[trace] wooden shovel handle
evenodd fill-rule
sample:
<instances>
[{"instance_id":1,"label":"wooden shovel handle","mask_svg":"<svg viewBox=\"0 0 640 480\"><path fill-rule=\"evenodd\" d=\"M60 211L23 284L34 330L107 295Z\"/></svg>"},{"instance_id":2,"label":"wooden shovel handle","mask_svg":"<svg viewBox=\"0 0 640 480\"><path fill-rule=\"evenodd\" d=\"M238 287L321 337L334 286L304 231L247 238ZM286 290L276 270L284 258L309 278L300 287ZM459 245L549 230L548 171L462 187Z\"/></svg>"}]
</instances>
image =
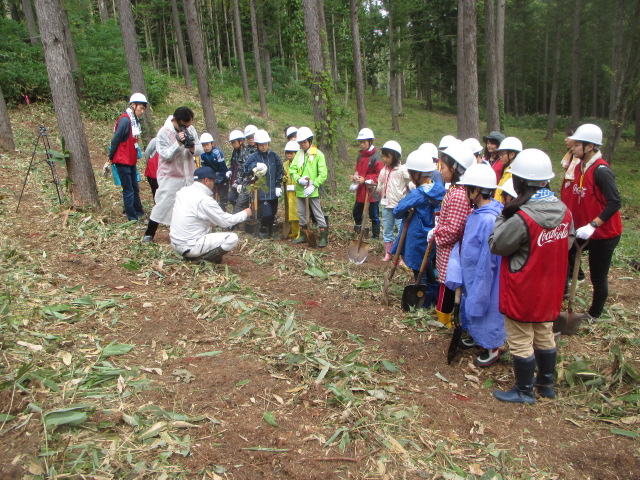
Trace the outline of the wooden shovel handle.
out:
<instances>
[{"instance_id":1,"label":"wooden shovel handle","mask_svg":"<svg viewBox=\"0 0 640 480\"><path fill-rule=\"evenodd\" d=\"M590 241L586 240L583 244L578 246L577 248L573 272L567 308L568 312L572 313L572 308L576 290L578 277L581 263L581 255L584 249Z\"/></svg>"},{"instance_id":2,"label":"wooden shovel handle","mask_svg":"<svg viewBox=\"0 0 640 480\"><path fill-rule=\"evenodd\" d=\"M418 275L417 279L416 280L416 285L420 285L420 283L424 274L428 262L428 258L432 248L434 242L433 238L428 244Z\"/></svg>"},{"instance_id":3,"label":"wooden shovel handle","mask_svg":"<svg viewBox=\"0 0 640 480\"><path fill-rule=\"evenodd\" d=\"M399 262L400 253L404 244L409 224L414 213L414 209L411 209L406 217L398 244L396 252L394 255L391 268L387 278L390 281L395 273Z\"/></svg>"},{"instance_id":4,"label":"wooden shovel handle","mask_svg":"<svg viewBox=\"0 0 640 480\"><path fill-rule=\"evenodd\" d=\"M363 210L363 214L360 231L358 241L358 245L357 250L359 251L362 245L365 228L365 224L364 222L368 214L369 200L369 193L368 189L365 189L366 192L364 205Z\"/></svg>"}]
</instances>

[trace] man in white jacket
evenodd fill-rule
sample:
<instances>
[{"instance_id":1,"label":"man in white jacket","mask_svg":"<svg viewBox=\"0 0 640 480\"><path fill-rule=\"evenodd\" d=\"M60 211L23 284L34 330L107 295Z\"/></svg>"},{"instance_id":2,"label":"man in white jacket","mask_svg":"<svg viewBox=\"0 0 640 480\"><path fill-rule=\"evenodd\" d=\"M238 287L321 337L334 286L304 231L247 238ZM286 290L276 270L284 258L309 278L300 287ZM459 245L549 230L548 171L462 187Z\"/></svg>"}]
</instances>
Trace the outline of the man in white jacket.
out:
<instances>
[{"instance_id":1,"label":"man in white jacket","mask_svg":"<svg viewBox=\"0 0 640 480\"><path fill-rule=\"evenodd\" d=\"M157 230L159 224L170 225L176 193L183 187L193 183L195 164L194 156L201 155L204 151L195 129L192 125L194 114L190 108L182 106L175 110L174 114L168 117L163 126L158 132L156 138L156 146L159 156L157 175L158 189L155 195L155 204L150 215L150 219L142 241L151 242Z\"/></svg>"},{"instance_id":2,"label":"man in white jacket","mask_svg":"<svg viewBox=\"0 0 640 480\"><path fill-rule=\"evenodd\" d=\"M216 173L209 167L201 167L194 171L194 183L181 189L175 196L175 200L170 228L170 237L172 246L177 253L189 260L207 260L216 263L221 263L223 255L232 250L238 242L237 234L229 232L210 233L211 226L216 225L224 228L228 228L247 219L251 214L251 209L247 208L235 214L230 214L222 210L212 196L216 178Z\"/></svg>"}]
</instances>

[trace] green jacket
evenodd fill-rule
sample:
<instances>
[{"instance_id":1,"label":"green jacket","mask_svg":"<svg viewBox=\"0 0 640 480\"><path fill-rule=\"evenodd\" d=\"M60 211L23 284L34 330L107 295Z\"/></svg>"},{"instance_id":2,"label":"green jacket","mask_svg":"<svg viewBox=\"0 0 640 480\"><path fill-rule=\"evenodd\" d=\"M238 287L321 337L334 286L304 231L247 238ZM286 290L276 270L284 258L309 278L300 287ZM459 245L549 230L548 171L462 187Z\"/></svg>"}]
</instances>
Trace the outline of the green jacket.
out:
<instances>
[{"instance_id":1,"label":"green jacket","mask_svg":"<svg viewBox=\"0 0 640 480\"><path fill-rule=\"evenodd\" d=\"M316 189L309 197L318 197L319 193L318 189L322 184L326 182L328 174L325 157L323 153L313 144L306 152L299 150L291 163L289 170L289 174L296 187L296 196L304 198L304 187L298 183L299 178L309 177Z\"/></svg>"}]
</instances>

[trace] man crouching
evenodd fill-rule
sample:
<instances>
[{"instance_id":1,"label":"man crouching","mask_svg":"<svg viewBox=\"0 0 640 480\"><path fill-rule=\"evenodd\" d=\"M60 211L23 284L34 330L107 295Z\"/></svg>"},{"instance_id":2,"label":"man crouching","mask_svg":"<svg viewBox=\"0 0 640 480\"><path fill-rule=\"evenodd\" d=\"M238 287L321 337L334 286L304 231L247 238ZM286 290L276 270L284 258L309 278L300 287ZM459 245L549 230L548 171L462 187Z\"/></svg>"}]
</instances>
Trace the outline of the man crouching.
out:
<instances>
[{"instance_id":1,"label":"man crouching","mask_svg":"<svg viewBox=\"0 0 640 480\"><path fill-rule=\"evenodd\" d=\"M207 260L218 264L222 262L222 257L236 246L238 239L237 234L230 232L209 233L212 225L228 228L244 221L252 214L251 209L247 208L235 214L226 213L212 197L216 174L210 167L200 167L194 171L194 183L177 191L170 228L170 238L173 249L187 260Z\"/></svg>"}]
</instances>

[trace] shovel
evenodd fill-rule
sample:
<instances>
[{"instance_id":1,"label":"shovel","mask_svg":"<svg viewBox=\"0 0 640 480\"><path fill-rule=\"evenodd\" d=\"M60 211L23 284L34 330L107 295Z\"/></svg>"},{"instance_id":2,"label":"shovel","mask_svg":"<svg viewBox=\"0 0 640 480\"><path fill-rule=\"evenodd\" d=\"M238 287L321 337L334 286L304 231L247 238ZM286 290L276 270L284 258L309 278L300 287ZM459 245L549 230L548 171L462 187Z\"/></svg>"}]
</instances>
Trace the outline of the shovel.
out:
<instances>
[{"instance_id":1,"label":"shovel","mask_svg":"<svg viewBox=\"0 0 640 480\"><path fill-rule=\"evenodd\" d=\"M383 294L383 304L388 306L390 302L388 294L389 286L392 279L398 266L400 253L403 247L405 239L409 224L415 210L411 209L406 217L398 244L396 252L392 261L391 268L389 272L385 277L384 281Z\"/></svg>"},{"instance_id":2,"label":"shovel","mask_svg":"<svg viewBox=\"0 0 640 480\"><path fill-rule=\"evenodd\" d=\"M428 286L420 283L425 272L428 262L428 258L433 245L433 239L427 247L415 284L405 286L402 297L402 309L405 311L409 311L413 308L421 308L424 304L426 291Z\"/></svg>"},{"instance_id":3,"label":"shovel","mask_svg":"<svg viewBox=\"0 0 640 480\"><path fill-rule=\"evenodd\" d=\"M454 359L459 347L462 335L462 328L459 317L460 313L461 287L457 287L455 294L454 306L452 320L454 328L447 355L447 363L451 364Z\"/></svg>"},{"instance_id":4,"label":"shovel","mask_svg":"<svg viewBox=\"0 0 640 480\"><path fill-rule=\"evenodd\" d=\"M304 233L307 239L307 242L310 248L317 248L317 239L314 232L310 228L310 214L309 197L305 197L306 209L306 214L307 224Z\"/></svg>"},{"instance_id":5,"label":"shovel","mask_svg":"<svg viewBox=\"0 0 640 480\"><path fill-rule=\"evenodd\" d=\"M575 296L578 275L580 270L581 256L583 250L588 243L588 240L577 248L569 295L567 311L560 312L558 316L554 321L553 326L553 332L562 334L563 335L572 335L576 333L582 322L589 315L576 313L573 312L573 303Z\"/></svg>"},{"instance_id":6,"label":"shovel","mask_svg":"<svg viewBox=\"0 0 640 480\"><path fill-rule=\"evenodd\" d=\"M369 209L369 191L367 187L363 211L363 220L361 226L359 235L357 240L351 240L347 250L348 257L351 262L357 264L361 264L367 259L369 248L369 244L363 240L365 229L364 222Z\"/></svg>"},{"instance_id":7,"label":"shovel","mask_svg":"<svg viewBox=\"0 0 640 480\"><path fill-rule=\"evenodd\" d=\"M252 210L253 210L251 219L245 222L245 232L251 235L257 236L256 235L259 229L259 224L257 219L258 201L257 194L257 190L251 194L252 196Z\"/></svg>"},{"instance_id":8,"label":"shovel","mask_svg":"<svg viewBox=\"0 0 640 480\"><path fill-rule=\"evenodd\" d=\"M283 194L284 200L284 215L282 235L282 240L287 240L289 235L291 231L291 224L289 220L289 208L287 190L286 191L286 184L283 190L284 196Z\"/></svg>"}]
</instances>

